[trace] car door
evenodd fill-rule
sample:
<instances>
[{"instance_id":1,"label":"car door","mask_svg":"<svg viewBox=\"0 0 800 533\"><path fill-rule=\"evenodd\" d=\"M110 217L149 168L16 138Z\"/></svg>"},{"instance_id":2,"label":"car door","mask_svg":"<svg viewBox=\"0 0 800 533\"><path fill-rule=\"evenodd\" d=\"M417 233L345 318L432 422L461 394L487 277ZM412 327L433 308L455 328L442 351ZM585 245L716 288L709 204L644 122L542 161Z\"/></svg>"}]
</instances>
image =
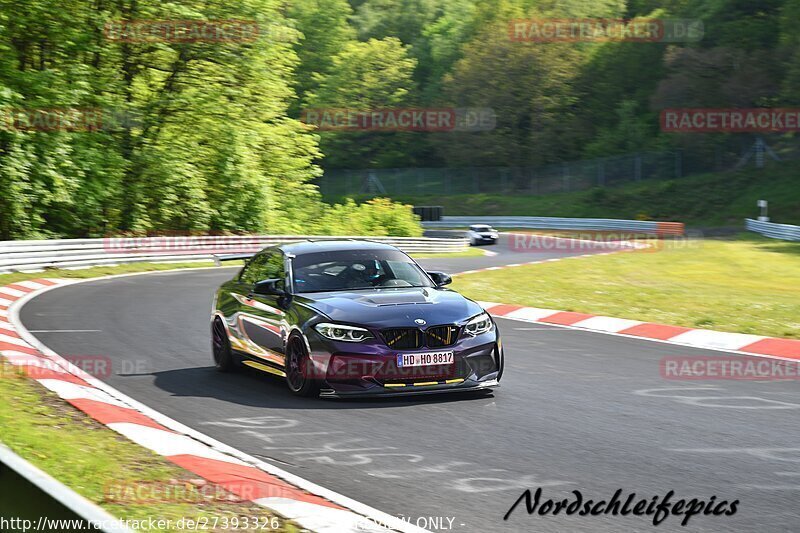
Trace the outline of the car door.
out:
<instances>
[{"instance_id":1,"label":"car door","mask_svg":"<svg viewBox=\"0 0 800 533\"><path fill-rule=\"evenodd\" d=\"M286 288L285 256L279 249L264 251L253 257L242 271L239 278L239 296L240 311L237 325L250 354L279 366L283 366L284 345L288 329L285 310L280 307L279 296L271 295L255 294L253 290L255 283L268 279L280 279L279 288Z\"/></svg>"}]
</instances>

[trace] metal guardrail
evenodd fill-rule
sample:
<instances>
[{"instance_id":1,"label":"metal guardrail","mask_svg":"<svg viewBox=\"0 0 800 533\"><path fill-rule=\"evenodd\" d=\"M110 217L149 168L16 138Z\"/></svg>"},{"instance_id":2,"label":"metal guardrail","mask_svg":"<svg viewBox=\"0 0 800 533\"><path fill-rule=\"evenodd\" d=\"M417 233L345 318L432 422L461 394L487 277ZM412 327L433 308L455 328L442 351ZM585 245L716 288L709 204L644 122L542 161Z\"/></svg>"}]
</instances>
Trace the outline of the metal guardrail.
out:
<instances>
[{"instance_id":1,"label":"metal guardrail","mask_svg":"<svg viewBox=\"0 0 800 533\"><path fill-rule=\"evenodd\" d=\"M269 245L301 241L306 239L327 240L355 239L377 241L393 245L408 253L443 253L466 251L469 241L465 238L331 236L263 235L249 236L180 236L86 239L39 240L17 241L0 241L0 272L35 270L47 268L75 268L141 262L170 262L211 260L215 254L237 254L255 252Z\"/></svg>"},{"instance_id":2,"label":"metal guardrail","mask_svg":"<svg viewBox=\"0 0 800 533\"><path fill-rule=\"evenodd\" d=\"M474 224L487 224L497 228L520 228L566 230L617 231L625 231L658 235L683 235L685 230L684 223L610 219L570 218L518 216L443 216L440 221L432 222L423 222L422 225L427 228L444 227L464 227Z\"/></svg>"},{"instance_id":3,"label":"metal guardrail","mask_svg":"<svg viewBox=\"0 0 800 533\"><path fill-rule=\"evenodd\" d=\"M748 231L752 231L771 238L792 241L800 241L800 226L767 222L750 219L745 219L745 226Z\"/></svg>"},{"instance_id":4,"label":"metal guardrail","mask_svg":"<svg viewBox=\"0 0 800 533\"><path fill-rule=\"evenodd\" d=\"M5 528L0 522L0 530L5 531L57 531L61 532L82 531L96 531L110 533L133 533L123 523L17 455L0 442L0 492L4 495L0 499L0 521L6 520Z\"/></svg>"}]
</instances>

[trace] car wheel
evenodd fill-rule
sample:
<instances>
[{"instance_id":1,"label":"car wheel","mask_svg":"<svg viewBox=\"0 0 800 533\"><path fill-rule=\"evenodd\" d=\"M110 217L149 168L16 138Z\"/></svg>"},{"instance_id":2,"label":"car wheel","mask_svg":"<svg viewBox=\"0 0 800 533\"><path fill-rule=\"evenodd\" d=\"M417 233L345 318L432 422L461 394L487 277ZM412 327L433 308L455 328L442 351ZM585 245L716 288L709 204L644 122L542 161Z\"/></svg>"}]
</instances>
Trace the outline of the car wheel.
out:
<instances>
[{"instance_id":1,"label":"car wheel","mask_svg":"<svg viewBox=\"0 0 800 533\"><path fill-rule=\"evenodd\" d=\"M216 369L221 372L228 372L234 368L235 362L226 330L222 321L219 317L216 317L212 324L212 349L213 357Z\"/></svg>"},{"instance_id":2,"label":"car wheel","mask_svg":"<svg viewBox=\"0 0 800 533\"><path fill-rule=\"evenodd\" d=\"M320 386L319 381L313 378L312 373L312 367L308 351L305 343L299 335L293 335L287 344L285 369L287 386L292 393L298 396L314 396L318 394Z\"/></svg>"}]
</instances>

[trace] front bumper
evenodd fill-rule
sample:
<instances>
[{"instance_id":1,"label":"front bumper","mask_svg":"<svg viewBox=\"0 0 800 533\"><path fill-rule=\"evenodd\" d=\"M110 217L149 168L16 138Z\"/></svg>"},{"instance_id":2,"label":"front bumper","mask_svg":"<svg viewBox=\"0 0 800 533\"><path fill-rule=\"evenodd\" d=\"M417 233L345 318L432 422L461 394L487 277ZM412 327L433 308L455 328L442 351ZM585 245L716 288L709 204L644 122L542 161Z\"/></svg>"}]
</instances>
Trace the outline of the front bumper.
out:
<instances>
[{"instance_id":1,"label":"front bumper","mask_svg":"<svg viewBox=\"0 0 800 533\"><path fill-rule=\"evenodd\" d=\"M412 350L398 350L390 348L377 339L373 342L355 343L345 343L330 341L316 334L309 335L308 340L316 377L321 381L321 397L396 396L483 390L498 387L503 367L503 350L496 328L492 331L475 337L460 338L455 344L447 347ZM454 363L449 365L404 368L398 367L396 362L398 354L441 352L453 351Z\"/></svg>"},{"instance_id":2,"label":"front bumper","mask_svg":"<svg viewBox=\"0 0 800 533\"><path fill-rule=\"evenodd\" d=\"M491 380L480 381L466 380L457 385L433 385L419 386L418 384L405 386L401 389L390 389L362 391L338 391L334 389L321 388L320 395L321 398L340 398L375 397L394 397L439 394L463 392L485 391L500 387L498 379L489 379Z\"/></svg>"}]
</instances>

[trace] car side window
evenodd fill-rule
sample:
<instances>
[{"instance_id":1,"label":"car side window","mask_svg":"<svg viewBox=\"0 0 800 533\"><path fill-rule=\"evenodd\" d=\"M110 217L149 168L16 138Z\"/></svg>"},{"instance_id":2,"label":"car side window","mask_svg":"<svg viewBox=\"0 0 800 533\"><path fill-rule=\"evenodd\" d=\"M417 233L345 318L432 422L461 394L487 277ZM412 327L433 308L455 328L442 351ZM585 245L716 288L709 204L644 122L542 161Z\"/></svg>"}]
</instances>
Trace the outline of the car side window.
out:
<instances>
[{"instance_id":1,"label":"car side window","mask_svg":"<svg viewBox=\"0 0 800 533\"><path fill-rule=\"evenodd\" d=\"M279 251L273 251L259 254L250 261L240 277L241 283L251 284L268 279L281 279L280 287L285 280L284 261L284 255Z\"/></svg>"},{"instance_id":2,"label":"car side window","mask_svg":"<svg viewBox=\"0 0 800 533\"><path fill-rule=\"evenodd\" d=\"M409 263L405 262L388 260L387 263L394 275L394 278L404 279L413 285L423 285L423 281L422 274Z\"/></svg>"},{"instance_id":3,"label":"car side window","mask_svg":"<svg viewBox=\"0 0 800 533\"><path fill-rule=\"evenodd\" d=\"M243 283L252 284L257 281L256 276L257 272L261 269L261 264L267 259L262 255L257 255L249 260L247 264L240 275L240 281Z\"/></svg>"}]
</instances>

